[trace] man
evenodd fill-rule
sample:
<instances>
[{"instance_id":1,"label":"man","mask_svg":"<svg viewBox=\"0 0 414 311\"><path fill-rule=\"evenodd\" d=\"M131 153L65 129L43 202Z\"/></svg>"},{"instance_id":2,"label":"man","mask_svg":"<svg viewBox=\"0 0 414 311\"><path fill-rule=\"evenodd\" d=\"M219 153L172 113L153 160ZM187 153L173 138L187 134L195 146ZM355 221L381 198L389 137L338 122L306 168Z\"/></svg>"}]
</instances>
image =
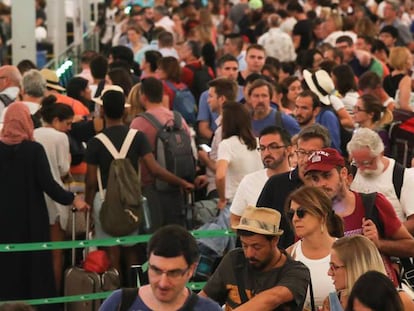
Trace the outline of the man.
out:
<instances>
[{"instance_id":1,"label":"man","mask_svg":"<svg viewBox=\"0 0 414 311\"><path fill-rule=\"evenodd\" d=\"M372 60L372 56L369 52L361 50L355 49L353 41L351 37L345 35L339 37L336 41L336 47L342 50L344 57L344 62L351 66L356 76L359 77L368 70Z\"/></svg>"},{"instance_id":2,"label":"man","mask_svg":"<svg viewBox=\"0 0 414 311\"><path fill-rule=\"evenodd\" d=\"M153 234L149 242L148 247L148 274L149 284L142 286L133 293L135 298L127 310L184 310L188 309L195 310L218 311L222 310L218 304L210 300L192 293L190 289L186 287L186 283L190 280L196 268L199 257L199 252L197 244L193 236L185 229L175 225L170 225L162 228ZM117 310L122 302L123 290L117 290L109 297L104 302L100 308L101 311L110 311Z\"/></svg>"},{"instance_id":3,"label":"man","mask_svg":"<svg viewBox=\"0 0 414 311\"><path fill-rule=\"evenodd\" d=\"M288 172L290 171L288 156L292 153L291 138L288 132L281 128L274 126L269 126L262 130L259 137L259 148L263 164L265 168L247 175L242 179L238 187L230 208L230 221L232 226L236 226L239 222L245 208L250 205L254 206L267 180L272 176Z\"/></svg>"},{"instance_id":4,"label":"man","mask_svg":"<svg viewBox=\"0 0 414 311\"><path fill-rule=\"evenodd\" d=\"M158 39L158 45L159 51L163 57L171 56L177 59L179 58L177 51L174 47L174 37L172 33L167 31L164 31L159 34Z\"/></svg>"},{"instance_id":5,"label":"man","mask_svg":"<svg viewBox=\"0 0 414 311\"><path fill-rule=\"evenodd\" d=\"M169 16L168 8L164 6L159 5L155 7L154 6L153 13L154 11L153 18L155 26L156 27L161 27L165 29L163 30L170 32L170 33L174 33L174 26L175 26L174 22Z\"/></svg>"},{"instance_id":6,"label":"man","mask_svg":"<svg viewBox=\"0 0 414 311\"><path fill-rule=\"evenodd\" d=\"M277 246L283 231L279 229L281 214L273 209L265 208L258 208L250 206L245 209L238 225L234 227L240 239L242 247L231 251L224 258L199 295L211 298L221 304L226 303L226 310L302 310L308 287L310 276L308 268L299 261L295 261L283 251L279 250Z\"/></svg>"},{"instance_id":7,"label":"man","mask_svg":"<svg viewBox=\"0 0 414 311\"><path fill-rule=\"evenodd\" d=\"M210 141L212 137L214 132L217 128L216 120L218 116L218 113L211 110L208 100L209 90L206 90L201 94L198 107L198 114L197 118L198 124L198 133L203 140ZM229 54L226 54L217 60L217 78L224 78L236 81L238 73L238 64L237 59L233 56ZM243 99L243 88L240 86L238 86L238 91L236 101L239 101Z\"/></svg>"},{"instance_id":8,"label":"man","mask_svg":"<svg viewBox=\"0 0 414 311\"><path fill-rule=\"evenodd\" d=\"M414 239L407 230L400 222L391 204L381 193L377 193L374 203L378 213L379 221L384 225L384 232L379 232L379 229L371 219L366 218L366 212L367 206L364 206L363 199L360 193L351 191L348 185L348 170L345 166L344 158L334 148L326 148L319 151L315 151L309 158L305 170L305 175L309 176L309 183L315 186L322 188L332 200L334 212L343 218L345 235L363 234L373 242L384 256L384 263L389 276L397 286L398 281L388 256L407 257L413 256L414 252Z\"/></svg>"},{"instance_id":9,"label":"man","mask_svg":"<svg viewBox=\"0 0 414 311\"><path fill-rule=\"evenodd\" d=\"M398 37L396 45L401 46L405 46L409 45L412 41L413 37L409 29L405 24L400 21L399 15L401 3L397 0L387 0L385 2L383 15L383 21L380 25L380 29L387 25L391 25L395 27L398 31Z\"/></svg>"},{"instance_id":10,"label":"man","mask_svg":"<svg viewBox=\"0 0 414 311\"><path fill-rule=\"evenodd\" d=\"M280 28L280 24L282 20L280 16L276 14L271 14L267 19L269 30L258 38L258 44L262 45L265 49L267 57L268 56L274 57L281 62L288 62L296 60L296 56L295 49L293 45L292 39L287 33L283 32Z\"/></svg>"},{"instance_id":11,"label":"man","mask_svg":"<svg viewBox=\"0 0 414 311\"><path fill-rule=\"evenodd\" d=\"M98 97L100 96L105 84L105 80L108 69L108 60L105 56L101 55L99 55L97 56L91 60L90 66L91 74L93 78L93 83L88 86L91 88L92 98ZM96 115L98 115L99 111L96 111Z\"/></svg>"},{"instance_id":12,"label":"man","mask_svg":"<svg viewBox=\"0 0 414 311\"><path fill-rule=\"evenodd\" d=\"M184 199L180 188L168 191L160 191L155 186L155 180L158 176L153 174L149 165L143 164L142 171L143 195L147 198L148 202L157 218L153 219L155 228L168 224L179 224L184 225L183 213L184 203ZM162 105L163 93L163 85L161 81L155 78L151 77L142 81L139 95L141 102L147 113L149 113L159 121L163 125L173 120L174 116L173 112ZM156 141L157 129L146 119L142 115L138 115L131 123L130 127L145 133L153 151L156 151ZM183 129L190 135L188 126L183 117L181 121Z\"/></svg>"},{"instance_id":13,"label":"man","mask_svg":"<svg viewBox=\"0 0 414 311\"><path fill-rule=\"evenodd\" d=\"M24 73L21 84L21 89L22 101L28 108L32 117L33 122L35 128L42 126L40 116L38 112L41 106L41 102L44 96L46 89L46 82L38 70L32 69ZM3 113L0 117L0 121L1 127L3 124L4 116L8 108L7 106L3 111Z\"/></svg>"},{"instance_id":14,"label":"man","mask_svg":"<svg viewBox=\"0 0 414 311\"><path fill-rule=\"evenodd\" d=\"M99 166L102 183L102 188L106 189L109 173L110 165L113 159L112 156L99 139L93 137L88 143L85 159L87 166L85 196L85 201L93 207L95 230L95 238L109 238L110 236L103 231L100 221L99 214L103 200L100 193L97 193L98 186L97 171ZM128 127L123 124L125 97L122 89L118 86L110 86L103 90L100 103L102 106L102 112L105 119L105 129L102 131L119 151L128 133ZM155 176L159 176L170 183L184 187L191 187L191 184L177 177L161 167L155 159L152 152L152 148L143 131L139 131L135 135L127 156L137 171L140 159L143 165L149 172ZM102 248L108 253L112 265L120 272L120 251L122 250L127 259L127 267L136 262L137 256L135 248L131 247L125 247L114 246Z\"/></svg>"},{"instance_id":15,"label":"man","mask_svg":"<svg viewBox=\"0 0 414 311\"><path fill-rule=\"evenodd\" d=\"M389 50L394 47L395 47L397 42L398 36L398 29L391 25L387 25L383 27L382 27L379 33L379 34L378 38L383 42L388 49Z\"/></svg>"},{"instance_id":16,"label":"man","mask_svg":"<svg viewBox=\"0 0 414 311\"><path fill-rule=\"evenodd\" d=\"M222 107L225 102L234 102L237 95L238 87L234 79L218 78L209 82L208 97L207 101L211 111L219 116L215 120L217 127L214 133L213 140L211 144L211 151L208 153L202 150L199 151L198 155L201 162L206 165L206 172L208 184L207 187L207 198L213 198L217 197L216 185L215 180L216 164L218 148L219 143L222 141L222 132L221 121Z\"/></svg>"},{"instance_id":17,"label":"man","mask_svg":"<svg viewBox=\"0 0 414 311\"><path fill-rule=\"evenodd\" d=\"M295 102L295 112L296 118L301 128L306 127L315 123L318 123L326 127L329 131L332 143L332 147L336 148L337 150L341 150L340 131L340 127L338 118L333 111L323 107L318 96L313 92L309 90L305 90L299 94Z\"/></svg>"},{"instance_id":18,"label":"man","mask_svg":"<svg viewBox=\"0 0 414 311\"><path fill-rule=\"evenodd\" d=\"M374 131L367 128L362 128L357 130L348 144L348 150L353 162L358 168L357 172L351 186L351 190L364 193L379 192L383 194L392 205L399 219L405 226L411 234L414 234L414 193L411 188L414 184L414 171L401 167L394 159L383 156L384 149L384 145L379 135ZM394 182L394 174L402 175L403 173L402 182L397 190ZM397 174L399 165L402 171ZM400 196L395 192L400 192Z\"/></svg>"},{"instance_id":19,"label":"man","mask_svg":"<svg viewBox=\"0 0 414 311\"><path fill-rule=\"evenodd\" d=\"M208 89L207 83L214 78L214 73L211 68L206 66L200 61L201 57L201 46L199 42L192 40L190 40L185 42L181 49L179 51L180 60L184 62L185 64L181 72L181 78L182 82L186 84L192 92L197 102L204 91Z\"/></svg>"},{"instance_id":20,"label":"man","mask_svg":"<svg viewBox=\"0 0 414 311\"><path fill-rule=\"evenodd\" d=\"M240 71L246 70L247 66L245 58L246 54L243 50L243 46L244 44L242 36L238 34L233 33L226 36L223 47L223 50L225 54L229 54L233 56L237 59L238 63L238 67Z\"/></svg>"},{"instance_id":21,"label":"man","mask_svg":"<svg viewBox=\"0 0 414 311\"><path fill-rule=\"evenodd\" d=\"M141 63L140 68L142 72L141 76L141 80L149 77L153 77L158 78L157 70L159 61L162 57L161 53L158 51L153 50L149 50L144 53L144 57Z\"/></svg>"},{"instance_id":22,"label":"man","mask_svg":"<svg viewBox=\"0 0 414 311\"><path fill-rule=\"evenodd\" d=\"M253 109L252 122L252 126L254 134L258 136L261 130L268 126L272 125L276 125L276 116L277 110L271 107L271 100L273 96L273 90L272 85L268 82L262 79L257 79L259 80L254 81L248 90L249 103ZM284 113L281 113L281 127L285 128L292 136L299 132L300 130L298 123L290 116Z\"/></svg>"},{"instance_id":23,"label":"man","mask_svg":"<svg viewBox=\"0 0 414 311\"><path fill-rule=\"evenodd\" d=\"M2 115L5 107L6 107L16 99L20 91L20 88L22 77L17 67L9 65L5 65L0 67L0 116Z\"/></svg>"},{"instance_id":24,"label":"man","mask_svg":"<svg viewBox=\"0 0 414 311\"><path fill-rule=\"evenodd\" d=\"M81 67L82 71L76 76L84 77L83 78L88 80L90 84L94 83L90 68L90 62L99 54L95 51L91 50L85 50L81 55Z\"/></svg>"},{"instance_id":25,"label":"man","mask_svg":"<svg viewBox=\"0 0 414 311\"><path fill-rule=\"evenodd\" d=\"M359 91L363 94L370 94L378 98L382 102L383 106L392 111L395 107L395 103L394 99L387 94L382 85L382 81L380 77L376 73L368 71L363 74L359 79L358 83L358 87Z\"/></svg>"},{"instance_id":26,"label":"man","mask_svg":"<svg viewBox=\"0 0 414 311\"><path fill-rule=\"evenodd\" d=\"M372 54L372 61L369 67L369 70L374 72L376 73L382 78L388 75L389 75L390 71L387 65L378 59ZM376 39L372 37L367 35L358 35L356 43L356 48L367 52L372 53L373 46Z\"/></svg>"},{"instance_id":27,"label":"man","mask_svg":"<svg viewBox=\"0 0 414 311\"><path fill-rule=\"evenodd\" d=\"M89 109L85 106L79 101L68 96L64 95L59 92L65 92L65 88L60 85L59 79L55 71L48 69L43 68L40 72L42 76L46 81L46 85L47 89L44 96L52 95L57 98L57 103L67 104L67 105L71 106L75 114L75 122L82 118L89 116Z\"/></svg>"},{"instance_id":28,"label":"man","mask_svg":"<svg viewBox=\"0 0 414 311\"><path fill-rule=\"evenodd\" d=\"M335 47L327 47L323 53L323 57L325 60L329 60L333 61L338 65L342 64L344 61L344 54L341 49L339 49Z\"/></svg>"},{"instance_id":29,"label":"man","mask_svg":"<svg viewBox=\"0 0 414 311\"><path fill-rule=\"evenodd\" d=\"M266 55L263 46L256 44L251 44L247 49L245 59L247 65L245 70L239 72L237 80L239 85L245 86L245 80L250 74L254 73L258 73L260 74L265 62Z\"/></svg>"},{"instance_id":30,"label":"man","mask_svg":"<svg viewBox=\"0 0 414 311\"><path fill-rule=\"evenodd\" d=\"M303 8L299 2L289 2L287 6L287 10L291 16L293 16L297 21L292 31L292 35L294 46L297 54L304 50L307 50L312 40L312 35L313 37L312 31L313 27L312 22L307 16Z\"/></svg>"},{"instance_id":31,"label":"man","mask_svg":"<svg viewBox=\"0 0 414 311\"><path fill-rule=\"evenodd\" d=\"M266 183L258 199L256 206L266 206L274 209L282 213L281 228L285 231L279 242L279 247L286 248L294 243L294 235L288 221L284 215L285 202L290 193L301 186L305 183L304 169L308 158L314 151L331 146L331 141L327 129L319 124L314 124L301 130L298 137L296 153L298 162L298 166L293 171L272 176Z\"/></svg>"}]
</instances>

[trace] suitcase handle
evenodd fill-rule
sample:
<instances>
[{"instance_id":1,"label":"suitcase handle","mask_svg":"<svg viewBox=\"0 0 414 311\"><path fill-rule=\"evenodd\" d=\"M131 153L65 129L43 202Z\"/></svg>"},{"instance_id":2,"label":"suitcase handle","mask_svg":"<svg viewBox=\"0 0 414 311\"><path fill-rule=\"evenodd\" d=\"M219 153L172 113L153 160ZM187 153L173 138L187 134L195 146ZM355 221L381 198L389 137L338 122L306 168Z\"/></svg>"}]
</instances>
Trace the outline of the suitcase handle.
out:
<instances>
[{"instance_id":1,"label":"suitcase handle","mask_svg":"<svg viewBox=\"0 0 414 311\"><path fill-rule=\"evenodd\" d=\"M72 216L72 241L76 241L76 232L75 234L76 228L76 217L75 213L79 212L83 212L84 211L79 211L74 207L71 208ZM85 240L89 240L90 222L90 211L91 210L87 209L86 214L86 233ZM71 257L72 262L72 266L75 266L75 248L72 248L72 259ZM85 247L85 258L89 251L89 247Z\"/></svg>"}]
</instances>

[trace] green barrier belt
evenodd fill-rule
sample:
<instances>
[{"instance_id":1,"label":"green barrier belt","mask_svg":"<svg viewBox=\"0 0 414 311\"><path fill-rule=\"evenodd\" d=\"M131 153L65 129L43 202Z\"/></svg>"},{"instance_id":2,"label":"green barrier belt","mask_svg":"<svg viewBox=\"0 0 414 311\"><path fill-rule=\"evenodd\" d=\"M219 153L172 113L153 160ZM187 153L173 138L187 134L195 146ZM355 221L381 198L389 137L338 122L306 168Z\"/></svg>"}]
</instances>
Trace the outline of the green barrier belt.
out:
<instances>
[{"instance_id":1,"label":"green barrier belt","mask_svg":"<svg viewBox=\"0 0 414 311\"><path fill-rule=\"evenodd\" d=\"M8 244L0 244L0 252L10 252L31 251L48 250L61 249L82 248L86 247L109 246L130 244L139 243L144 243L150 240L151 235L139 235L135 236L129 236L105 239L84 240L53 242L38 242L30 243ZM197 239L204 238L210 238L224 236L236 236L231 230L197 230L195 231L191 231L192 235Z\"/></svg>"},{"instance_id":2,"label":"green barrier belt","mask_svg":"<svg viewBox=\"0 0 414 311\"><path fill-rule=\"evenodd\" d=\"M108 291L104 292L89 294L85 294L77 295L62 297L44 298L27 300L22 300L18 301L31 305L36 305L51 304L62 303L75 302L93 300L100 299L104 299L111 295L113 291ZM194 282L186 284L190 289L194 291L200 291L204 286L206 282ZM14 301L7 301L1 302L0 300L0 305L5 303L9 303Z\"/></svg>"}]
</instances>

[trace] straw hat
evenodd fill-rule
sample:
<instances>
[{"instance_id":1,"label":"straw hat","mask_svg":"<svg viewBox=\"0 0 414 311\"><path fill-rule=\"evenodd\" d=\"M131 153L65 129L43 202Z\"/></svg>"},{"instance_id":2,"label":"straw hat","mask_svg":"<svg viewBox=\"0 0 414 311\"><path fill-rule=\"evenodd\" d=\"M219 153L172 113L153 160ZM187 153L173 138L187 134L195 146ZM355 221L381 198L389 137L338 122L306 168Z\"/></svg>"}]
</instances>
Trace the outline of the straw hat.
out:
<instances>
[{"instance_id":1,"label":"straw hat","mask_svg":"<svg viewBox=\"0 0 414 311\"><path fill-rule=\"evenodd\" d=\"M277 211L273 209L262 207L258 207L248 206L244 211L240 221L239 225L233 227L233 229L240 230L244 230L259 234L279 236L283 234L283 230L279 229L281 217L281 214Z\"/></svg>"},{"instance_id":2,"label":"straw hat","mask_svg":"<svg viewBox=\"0 0 414 311\"><path fill-rule=\"evenodd\" d=\"M313 73L305 69L303 72L304 80L305 78L306 83L312 92L313 92L318 96L320 101L325 105L331 105L329 95L332 95L335 91L335 86L332 79L329 75L325 70L319 70Z\"/></svg>"},{"instance_id":3,"label":"straw hat","mask_svg":"<svg viewBox=\"0 0 414 311\"><path fill-rule=\"evenodd\" d=\"M65 88L60 85L59 79L55 71L48 69L45 68L45 69L40 70L40 72L43 78L46 80L46 84L48 88L54 89L58 91L65 91Z\"/></svg>"}]
</instances>

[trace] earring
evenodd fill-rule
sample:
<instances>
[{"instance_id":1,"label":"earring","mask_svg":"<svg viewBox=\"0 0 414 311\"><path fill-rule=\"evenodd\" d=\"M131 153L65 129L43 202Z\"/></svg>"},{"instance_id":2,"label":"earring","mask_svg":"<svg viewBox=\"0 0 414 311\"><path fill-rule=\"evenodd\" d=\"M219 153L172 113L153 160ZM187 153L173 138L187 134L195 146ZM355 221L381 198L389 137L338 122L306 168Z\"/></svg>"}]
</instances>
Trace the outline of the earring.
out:
<instances>
[{"instance_id":1,"label":"earring","mask_svg":"<svg viewBox=\"0 0 414 311\"><path fill-rule=\"evenodd\" d=\"M321 233L324 233L324 227L322 223L321 226Z\"/></svg>"}]
</instances>

